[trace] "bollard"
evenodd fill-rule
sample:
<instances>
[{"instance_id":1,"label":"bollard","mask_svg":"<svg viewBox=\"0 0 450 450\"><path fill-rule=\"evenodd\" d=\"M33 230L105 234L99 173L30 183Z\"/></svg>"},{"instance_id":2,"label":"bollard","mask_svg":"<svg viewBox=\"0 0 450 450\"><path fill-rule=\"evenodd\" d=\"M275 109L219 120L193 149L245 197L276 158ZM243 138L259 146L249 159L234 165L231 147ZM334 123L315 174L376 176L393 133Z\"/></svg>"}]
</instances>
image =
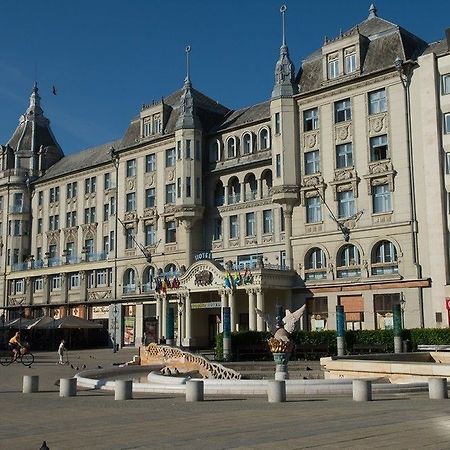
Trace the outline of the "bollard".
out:
<instances>
[{"instance_id":1,"label":"bollard","mask_svg":"<svg viewBox=\"0 0 450 450\"><path fill-rule=\"evenodd\" d=\"M75 378L61 378L60 381L60 397L69 397L76 396L77 394L77 379Z\"/></svg>"},{"instance_id":2,"label":"bollard","mask_svg":"<svg viewBox=\"0 0 450 450\"><path fill-rule=\"evenodd\" d=\"M355 379L352 384L353 388L353 401L372 401L372 384L371 380L359 379Z\"/></svg>"},{"instance_id":3,"label":"bollard","mask_svg":"<svg viewBox=\"0 0 450 450\"><path fill-rule=\"evenodd\" d=\"M269 380L267 386L268 402L273 403L282 402L286 402L286 382L283 380Z\"/></svg>"},{"instance_id":4,"label":"bollard","mask_svg":"<svg viewBox=\"0 0 450 450\"><path fill-rule=\"evenodd\" d=\"M115 380L115 400L127 400L132 399L132 380Z\"/></svg>"},{"instance_id":5,"label":"bollard","mask_svg":"<svg viewBox=\"0 0 450 450\"><path fill-rule=\"evenodd\" d=\"M448 394L447 379L445 378L429 378L428 382L429 386L429 399L448 399Z\"/></svg>"},{"instance_id":6,"label":"bollard","mask_svg":"<svg viewBox=\"0 0 450 450\"><path fill-rule=\"evenodd\" d=\"M186 382L186 402L190 402L203 401L204 399L204 384L202 380L190 380Z\"/></svg>"},{"instance_id":7,"label":"bollard","mask_svg":"<svg viewBox=\"0 0 450 450\"><path fill-rule=\"evenodd\" d=\"M35 375L28 376L26 375L24 376L23 377L23 393L33 393L38 392L39 388L39 376Z\"/></svg>"},{"instance_id":8,"label":"bollard","mask_svg":"<svg viewBox=\"0 0 450 450\"><path fill-rule=\"evenodd\" d=\"M281 381L284 380L289 379L288 367L287 364L276 364L275 380Z\"/></svg>"}]
</instances>

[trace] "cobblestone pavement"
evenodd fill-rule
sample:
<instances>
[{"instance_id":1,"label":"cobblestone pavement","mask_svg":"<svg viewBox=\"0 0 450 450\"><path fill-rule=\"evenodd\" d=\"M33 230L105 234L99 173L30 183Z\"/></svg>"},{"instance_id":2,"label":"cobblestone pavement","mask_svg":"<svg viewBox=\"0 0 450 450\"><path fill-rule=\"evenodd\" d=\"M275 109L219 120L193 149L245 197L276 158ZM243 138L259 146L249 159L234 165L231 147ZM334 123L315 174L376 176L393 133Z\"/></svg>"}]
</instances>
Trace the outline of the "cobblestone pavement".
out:
<instances>
[{"instance_id":1,"label":"cobblestone pavement","mask_svg":"<svg viewBox=\"0 0 450 450\"><path fill-rule=\"evenodd\" d=\"M88 350L70 353L69 357L73 367L56 365L56 354L38 353L34 364L30 369L17 364L7 367L0 366L0 449L17 450L39 449L45 439L50 450L83 449L207 449L251 448L258 449L298 449L302 448L343 449L393 448L398 449L450 449L450 400L429 400L427 394L375 396L374 401L365 403L354 402L348 397L289 398L287 403L269 404L265 398L206 397L204 402L186 403L183 395L136 394L132 401L115 401L112 392L81 390L75 398L60 398L57 380L71 376L83 365L92 368L130 360L135 350L127 349L114 354L111 350ZM40 392L32 394L21 394L23 374L40 376Z\"/></svg>"}]
</instances>

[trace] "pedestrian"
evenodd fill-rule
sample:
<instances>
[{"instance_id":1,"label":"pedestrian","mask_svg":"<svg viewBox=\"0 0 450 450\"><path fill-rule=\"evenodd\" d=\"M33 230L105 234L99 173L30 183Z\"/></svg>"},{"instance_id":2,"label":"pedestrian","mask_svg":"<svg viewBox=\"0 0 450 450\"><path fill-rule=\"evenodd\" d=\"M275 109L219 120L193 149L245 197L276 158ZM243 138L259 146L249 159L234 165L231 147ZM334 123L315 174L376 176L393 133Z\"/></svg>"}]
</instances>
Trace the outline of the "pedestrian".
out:
<instances>
[{"instance_id":1,"label":"pedestrian","mask_svg":"<svg viewBox=\"0 0 450 450\"><path fill-rule=\"evenodd\" d=\"M60 364L64 364L64 359L63 361L64 355L64 354L67 350L65 346L65 340L63 339L59 345L58 349L59 361L58 363Z\"/></svg>"}]
</instances>

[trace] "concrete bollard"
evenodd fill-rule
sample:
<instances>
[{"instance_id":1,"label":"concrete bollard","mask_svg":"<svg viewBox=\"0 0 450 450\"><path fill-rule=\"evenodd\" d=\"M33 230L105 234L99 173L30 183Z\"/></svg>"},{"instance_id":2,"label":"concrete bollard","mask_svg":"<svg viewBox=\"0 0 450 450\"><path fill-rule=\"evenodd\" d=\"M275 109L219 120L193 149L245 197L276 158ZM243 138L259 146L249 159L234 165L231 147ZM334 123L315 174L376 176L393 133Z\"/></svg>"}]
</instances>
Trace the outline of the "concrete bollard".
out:
<instances>
[{"instance_id":1,"label":"concrete bollard","mask_svg":"<svg viewBox=\"0 0 450 450\"><path fill-rule=\"evenodd\" d=\"M283 380L269 380L267 386L268 402L273 403L282 402L286 402L286 382Z\"/></svg>"},{"instance_id":2,"label":"concrete bollard","mask_svg":"<svg viewBox=\"0 0 450 450\"><path fill-rule=\"evenodd\" d=\"M115 380L115 400L127 400L132 399L132 380Z\"/></svg>"},{"instance_id":3,"label":"concrete bollard","mask_svg":"<svg viewBox=\"0 0 450 450\"><path fill-rule=\"evenodd\" d=\"M429 399L448 399L448 393L447 378L429 378L428 382L429 386Z\"/></svg>"},{"instance_id":4,"label":"concrete bollard","mask_svg":"<svg viewBox=\"0 0 450 450\"><path fill-rule=\"evenodd\" d=\"M353 401L372 401L372 381L363 379L355 379L352 384L353 388Z\"/></svg>"},{"instance_id":5,"label":"concrete bollard","mask_svg":"<svg viewBox=\"0 0 450 450\"><path fill-rule=\"evenodd\" d=\"M276 364L275 380L281 381L284 380L289 379L288 367L287 364Z\"/></svg>"},{"instance_id":6,"label":"concrete bollard","mask_svg":"<svg viewBox=\"0 0 450 450\"><path fill-rule=\"evenodd\" d=\"M37 375L32 375L30 376L27 375L23 376L23 393L33 393L38 392L39 388L39 376Z\"/></svg>"},{"instance_id":7,"label":"concrete bollard","mask_svg":"<svg viewBox=\"0 0 450 450\"><path fill-rule=\"evenodd\" d=\"M77 379L75 378L61 378L60 381L60 397L69 397L76 396L77 394Z\"/></svg>"},{"instance_id":8,"label":"concrete bollard","mask_svg":"<svg viewBox=\"0 0 450 450\"><path fill-rule=\"evenodd\" d=\"M190 402L203 401L204 399L204 384L202 380L190 380L186 382L186 402Z\"/></svg>"}]
</instances>

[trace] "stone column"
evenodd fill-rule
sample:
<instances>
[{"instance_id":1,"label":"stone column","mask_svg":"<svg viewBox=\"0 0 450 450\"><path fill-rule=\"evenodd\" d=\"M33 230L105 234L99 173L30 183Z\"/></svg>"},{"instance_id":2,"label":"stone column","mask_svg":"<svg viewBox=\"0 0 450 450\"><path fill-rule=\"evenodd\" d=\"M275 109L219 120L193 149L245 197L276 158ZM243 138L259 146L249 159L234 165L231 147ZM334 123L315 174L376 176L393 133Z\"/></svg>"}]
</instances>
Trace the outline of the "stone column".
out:
<instances>
[{"instance_id":1,"label":"stone column","mask_svg":"<svg viewBox=\"0 0 450 450\"><path fill-rule=\"evenodd\" d=\"M240 182L240 199L239 203L241 203L245 201L245 184L244 182Z\"/></svg>"},{"instance_id":2,"label":"stone column","mask_svg":"<svg viewBox=\"0 0 450 450\"><path fill-rule=\"evenodd\" d=\"M265 312L264 297L263 290L260 288L256 290L256 304L257 308L264 312ZM257 319L257 331L264 331L266 330L265 323L263 318L258 316Z\"/></svg>"},{"instance_id":3,"label":"stone column","mask_svg":"<svg viewBox=\"0 0 450 450\"><path fill-rule=\"evenodd\" d=\"M292 233L292 215L293 207L289 204L284 205L285 229L285 243L286 261L286 265L291 269L293 269L293 257L291 241Z\"/></svg>"},{"instance_id":4,"label":"stone column","mask_svg":"<svg viewBox=\"0 0 450 450\"><path fill-rule=\"evenodd\" d=\"M224 205L228 205L229 188L227 185L225 186L224 187Z\"/></svg>"},{"instance_id":5,"label":"stone column","mask_svg":"<svg viewBox=\"0 0 450 450\"><path fill-rule=\"evenodd\" d=\"M263 197L262 194L262 181L260 178L256 180L257 182L257 195L256 193L257 199L261 199Z\"/></svg>"},{"instance_id":6,"label":"stone column","mask_svg":"<svg viewBox=\"0 0 450 450\"><path fill-rule=\"evenodd\" d=\"M28 305L31 305L33 300L33 288L30 277L26 277L28 278L25 278L25 286L26 302L24 302Z\"/></svg>"},{"instance_id":7,"label":"stone column","mask_svg":"<svg viewBox=\"0 0 450 450\"><path fill-rule=\"evenodd\" d=\"M223 291L220 291L221 301L221 318L220 331L223 332L223 325L224 321L223 316L223 309L224 307L228 307L228 299L227 294L225 290L221 290Z\"/></svg>"},{"instance_id":8,"label":"stone column","mask_svg":"<svg viewBox=\"0 0 450 450\"><path fill-rule=\"evenodd\" d=\"M156 305L156 316L158 319L158 341L159 343L159 338L163 335L162 332L162 313L161 296L158 294L155 295Z\"/></svg>"},{"instance_id":9,"label":"stone column","mask_svg":"<svg viewBox=\"0 0 450 450\"><path fill-rule=\"evenodd\" d=\"M188 269L191 264L193 259L192 254L192 238L191 233L193 224L191 220L186 220L186 218L183 222L185 230L185 245L186 257L185 255L186 269L187 267Z\"/></svg>"},{"instance_id":10,"label":"stone column","mask_svg":"<svg viewBox=\"0 0 450 450\"><path fill-rule=\"evenodd\" d=\"M62 303L68 303L68 274L66 273L60 273L61 281L61 299Z\"/></svg>"},{"instance_id":11,"label":"stone column","mask_svg":"<svg viewBox=\"0 0 450 450\"><path fill-rule=\"evenodd\" d=\"M191 345L192 337L192 321L191 300L190 295L188 292L185 297L184 307L185 325L185 334L184 338L183 345L188 347Z\"/></svg>"},{"instance_id":12,"label":"stone column","mask_svg":"<svg viewBox=\"0 0 450 450\"><path fill-rule=\"evenodd\" d=\"M228 294L228 301L230 309L230 314L231 332L237 331L236 330L236 310L235 293L232 289Z\"/></svg>"},{"instance_id":13,"label":"stone column","mask_svg":"<svg viewBox=\"0 0 450 450\"><path fill-rule=\"evenodd\" d=\"M43 275L43 302L44 304L48 304L50 299L50 295L49 276L47 275Z\"/></svg>"},{"instance_id":14,"label":"stone column","mask_svg":"<svg viewBox=\"0 0 450 450\"><path fill-rule=\"evenodd\" d=\"M141 303L137 303L135 309L136 307L136 313L135 318L136 322L135 341L135 346L138 347L144 344L144 336L143 332L144 326L144 322L143 318L144 312L144 305Z\"/></svg>"},{"instance_id":15,"label":"stone column","mask_svg":"<svg viewBox=\"0 0 450 450\"><path fill-rule=\"evenodd\" d=\"M251 331L255 331L257 330L256 321L256 310L255 312L256 300L255 292L252 288L247 291L248 295L249 309L249 330Z\"/></svg>"},{"instance_id":16,"label":"stone column","mask_svg":"<svg viewBox=\"0 0 450 450\"><path fill-rule=\"evenodd\" d=\"M164 336L167 340L167 322L168 304L168 300L166 295L163 295L162 298L161 319L161 336Z\"/></svg>"}]
</instances>

